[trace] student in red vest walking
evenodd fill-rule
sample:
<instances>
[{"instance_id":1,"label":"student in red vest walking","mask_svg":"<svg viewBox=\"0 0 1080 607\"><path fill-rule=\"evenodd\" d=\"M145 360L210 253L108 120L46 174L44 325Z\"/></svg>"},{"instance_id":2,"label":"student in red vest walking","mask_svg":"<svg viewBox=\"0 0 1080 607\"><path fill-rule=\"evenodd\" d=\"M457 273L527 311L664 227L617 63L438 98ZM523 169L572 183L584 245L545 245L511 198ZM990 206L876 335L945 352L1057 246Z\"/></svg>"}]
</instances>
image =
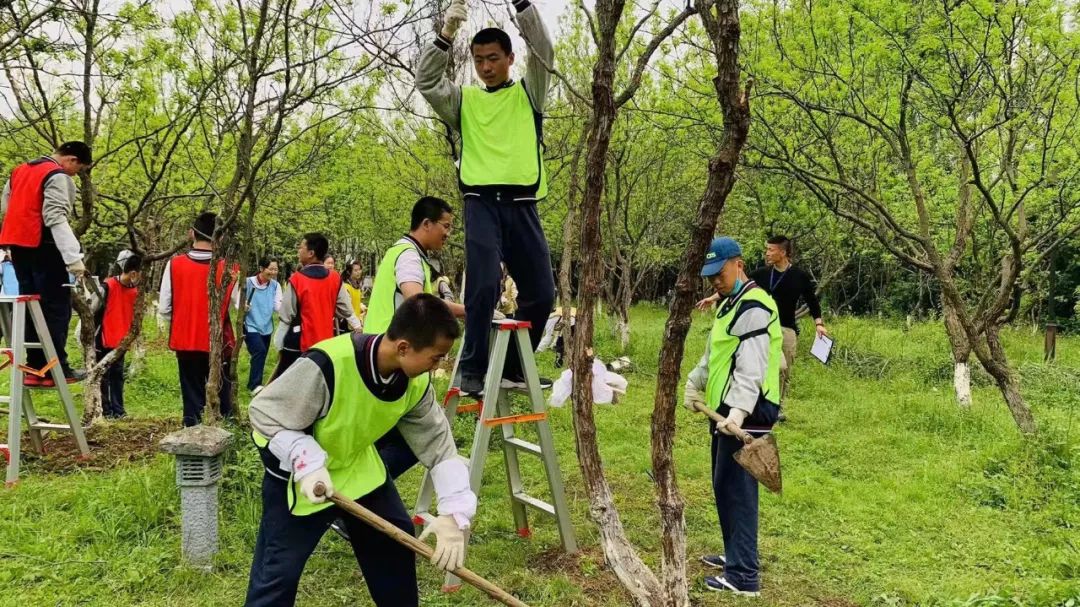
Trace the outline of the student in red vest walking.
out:
<instances>
[{"instance_id":1,"label":"student in red vest walking","mask_svg":"<svg viewBox=\"0 0 1080 607\"><path fill-rule=\"evenodd\" d=\"M124 250L118 257L119 274L105 280L103 287L103 302L96 315L97 330L95 344L97 360L100 360L117 348L129 331L133 320L141 273L142 259L130 251ZM102 402L104 417L114 419L126 416L123 393L124 381L124 355L120 355L107 369L101 384Z\"/></svg>"},{"instance_id":2,"label":"student in red vest walking","mask_svg":"<svg viewBox=\"0 0 1080 607\"><path fill-rule=\"evenodd\" d=\"M160 288L158 314L169 322L169 348L176 352L183 405L183 424L190 427L199 424L206 401L205 390L210 371L210 315L208 285L212 252L212 238L217 218L216 213L204 212L196 218L189 235L193 242L192 248L186 253L174 257L166 264ZM225 273L224 260L220 260L216 269L216 279L219 284L224 280L230 280L219 313L222 319L225 344L221 386L219 392L221 415L232 416L231 388L228 365L235 339L229 316L229 303L233 301L232 292L236 285Z\"/></svg>"},{"instance_id":3,"label":"student in red vest walking","mask_svg":"<svg viewBox=\"0 0 1080 607\"><path fill-rule=\"evenodd\" d=\"M88 167L92 161L90 149L84 142L65 142L52 154L21 164L14 169L0 196L0 214L4 215L0 234L0 246L9 247L21 295L39 294L42 311L63 372L69 383L83 379L85 372L72 370L67 361L66 345L71 316L71 296L65 285L69 283L69 272L79 277L85 272L81 247L68 222L68 215L74 203L76 190L72 177ZM26 352L26 364L36 369L43 369L47 363L43 349L31 349ZM24 381L28 385L52 385L52 380L27 374ZM38 342L33 324L27 321L26 341Z\"/></svg>"},{"instance_id":4,"label":"student in red vest walking","mask_svg":"<svg viewBox=\"0 0 1080 607\"><path fill-rule=\"evenodd\" d=\"M305 352L317 343L335 336L335 318L344 319L353 332L362 332L363 325L354 312L349 294L339 274L324 266L329 246L328 240L321 233L309 233L304 235L298 247L298 257L301 268L289 277L289 287L284 296L279 312L279 323L274 339L275 347L281 352L272 380L280 375Z\"/></svg>"}]
</instances>

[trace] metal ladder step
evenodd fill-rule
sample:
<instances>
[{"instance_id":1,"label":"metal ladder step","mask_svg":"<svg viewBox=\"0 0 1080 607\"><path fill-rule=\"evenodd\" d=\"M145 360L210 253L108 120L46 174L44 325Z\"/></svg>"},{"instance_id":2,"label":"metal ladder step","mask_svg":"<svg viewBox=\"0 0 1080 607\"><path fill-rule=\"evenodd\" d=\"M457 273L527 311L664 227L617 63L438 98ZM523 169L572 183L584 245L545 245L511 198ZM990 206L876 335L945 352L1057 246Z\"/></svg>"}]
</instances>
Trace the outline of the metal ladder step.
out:
<instances>
[{"instance_id":1,"label":"metal ladder step","mask_svg":"<svg viewBox=\"0 0 1080 607\"><path fill-rule=\"evenodd\" d=\"M512 438L504 438L504 443L525 452L538 456L542 456L543 454L540 445L514 437Z\"/></svg>"},{"instance_id":2,"label":"metal ladder step","mask_svg":"<svg viewBox=\"0 0 1080 607\"><path fill-rule=\"evenodd\" d=\"M553 505L536 498L523 493L516 493L511 496L514 500L526 505L534 508L554 517L555 515L555 510Z\"/></svg>"},{"instance_id":3,"label":"metal ladder step","mask_svg":"<svg viewBox=\"0 0 1080 607\"><path fill-rule=\"evenodd\" d=\"M50 430L55 431L72 431L72 427L68 424L56 423L50 423L38 422L40 423L33 424L29 426L31 430L48 431Z\"/></svg>"}]
</instances>

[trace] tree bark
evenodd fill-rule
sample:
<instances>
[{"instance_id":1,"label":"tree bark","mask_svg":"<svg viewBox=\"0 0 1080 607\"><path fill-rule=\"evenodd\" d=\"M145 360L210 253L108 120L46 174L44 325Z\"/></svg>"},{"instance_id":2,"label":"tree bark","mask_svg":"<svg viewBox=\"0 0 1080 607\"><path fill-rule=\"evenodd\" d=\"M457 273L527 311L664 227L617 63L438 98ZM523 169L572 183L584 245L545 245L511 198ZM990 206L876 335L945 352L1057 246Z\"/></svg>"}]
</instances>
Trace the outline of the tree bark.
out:
<instances>
[{"instance_id":1,"label":"tree bark","mask_svg":"<svg viewBox=\"0 0 1080 607\"><path fill-rule=\"evenodd\" d=\"M944 314L944 324L950 343L952 356L954 364L954 391L958 405L962 408L967 409L972 405L969 362L972 346L960 323L955 310L950 303L943 302Z\"/></svg>"},{"instance_id":2,"label":"tree bark","mask_svg":"<svg viewBox=\"0 0 1080 607\"><path fill-rule=\"evenodd\" d=\"M719 215L734 184L736 167L749 131L750 119L749 98L751 83L741 92L738 59L740 30L737 0L721 0L715 4L700 1L698 12L712 41L718 72L713 82L724 119L721 140L709 162L707 184L701 199L675 287L660 353L652 419L652 463L657 486L662 538L662 576L665 605L683 607L689 604L686 570L686 535L683 500L679 492L673 454L675 431L676 390L681 378L680 370L684 354L685 340L691 324L691 316L701 280L699 274L709 244L714 234Z\"/></svg>"}]
</instances>

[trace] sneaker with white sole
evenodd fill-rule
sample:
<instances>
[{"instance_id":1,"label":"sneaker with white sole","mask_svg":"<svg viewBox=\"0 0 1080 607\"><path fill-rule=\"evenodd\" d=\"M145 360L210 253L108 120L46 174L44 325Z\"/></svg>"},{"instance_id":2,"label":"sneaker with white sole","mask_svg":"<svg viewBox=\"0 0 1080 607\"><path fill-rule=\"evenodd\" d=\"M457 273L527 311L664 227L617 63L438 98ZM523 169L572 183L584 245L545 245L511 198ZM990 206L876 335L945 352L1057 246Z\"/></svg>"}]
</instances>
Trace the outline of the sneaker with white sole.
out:
<instances>
[{"instance_id":1,"label":"sneaker with white sole","mask_svg":"<svg viewBox=\"0 0 1080 607\"><path fill-rule=\"evenodd\" d=\"M500 388L518 390L527 390L527 384L525 378L522 376L512 376L510 377L504 377L501 381ZM548 378L538 377L541 390L546 390L552 388L552 381Z\"/></svg>"},{"instance_id":2,"label":"sneaker with white sole","mask_svg":"<svg viewBox=\"0 0 1080 607\"><path fill-rule=\"evenodd\" d=\"M711 591L729 593L736 596L753 597L760 597L760 591L756 590L741 590L728 581L722 576L709 576L705 578L706 588Z\"/></svg>"},{"instance_id":3,"label":"sneaker with white sole","mask_svg":"<svg viewBox=\"0 0 1080 607\"><path fill-rule=\"evenodd\" d=\"M700 561L706 566L710 568L723 570L726 564L726 558L722 555L705 555L700 557Z\"/></svg>"}]
</instances>

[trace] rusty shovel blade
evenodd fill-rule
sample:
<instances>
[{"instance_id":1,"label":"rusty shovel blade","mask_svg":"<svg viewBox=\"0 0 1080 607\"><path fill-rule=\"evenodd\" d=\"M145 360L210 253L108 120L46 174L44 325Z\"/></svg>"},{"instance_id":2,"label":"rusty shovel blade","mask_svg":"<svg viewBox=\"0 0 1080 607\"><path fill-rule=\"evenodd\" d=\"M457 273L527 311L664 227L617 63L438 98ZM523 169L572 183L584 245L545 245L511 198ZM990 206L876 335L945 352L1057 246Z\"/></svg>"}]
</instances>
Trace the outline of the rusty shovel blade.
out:
<instances>
[{"instance_id":1,"label":"rusty shovel blade","mask_svg":"<svg viewBox=\"0 0 1080 607\"><path fill-rule=\"evenodd\" d=\"M782 490L782 481L778 446L775 437L770 433L744 445L741 449L734 454L734 460L770 491L779 494Z\"/></svg>"}]
</instances>

